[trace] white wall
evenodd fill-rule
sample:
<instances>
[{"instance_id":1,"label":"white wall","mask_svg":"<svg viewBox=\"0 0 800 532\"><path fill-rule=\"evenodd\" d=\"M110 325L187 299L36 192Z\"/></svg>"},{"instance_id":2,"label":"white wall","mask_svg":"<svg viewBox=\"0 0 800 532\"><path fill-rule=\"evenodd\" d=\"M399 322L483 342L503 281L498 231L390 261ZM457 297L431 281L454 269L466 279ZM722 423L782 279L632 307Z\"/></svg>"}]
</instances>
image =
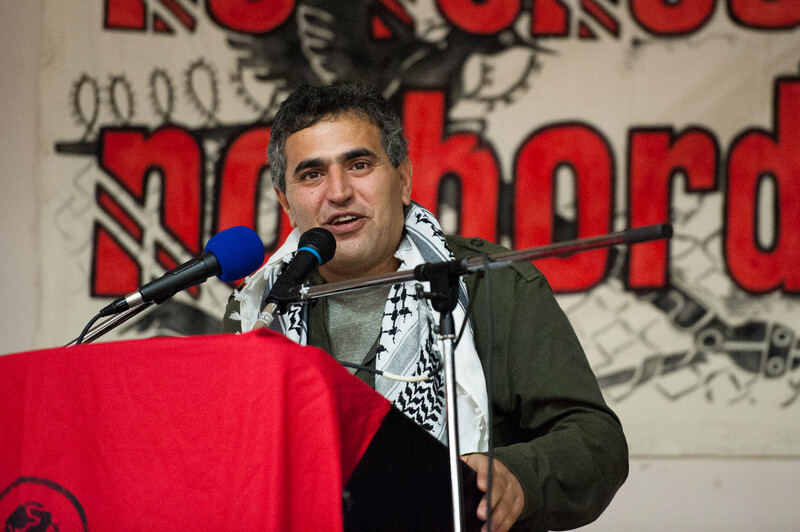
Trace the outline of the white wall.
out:
<instances>
[{"instance_id":1,"label":"white wall","mask_svg":"<svg viewBox=\"0 0 800 532\"><path fill-rule=\"evenodd\" d=\"M630 477L604 515L596 523L584 528L591 531L659 531L800 530L800 505L796 502L800 489L800 460L724 460L723 459L632 459ZM38 296L37 261L35 133L36 115L36 70L41 6L39 1L0 0L0 96L2 103L0 107L0 177L3 183L0 204L0 354L40 347L35 344Z\"/></svg>"},{"instance_id":2,"label":"white wall","mask_svg":"<svg viewBox=\"0 0 800 532\"><path fill-rule=\"evenodd\" d=\"M0 177L2 184L0 199L0 325L0 354L35 348L35 333L37 322L37 230L35 180L36 73L41 15L41 1L0 0L0 137Z\"/></svg>"},{"instance_id":3,"label":"white wall","mask_svg":"<svg viewBox=\"0 0 800 532\"><path fill-rule=\"evenodd\" d=\"M698 459L632 459L629 477L607 510L596 522L581 529L590 532L658 532L697 531L710 532L749 531L800 531L800 507L797 503L797 495L800 491L800 461L773 459Z\"/></svg>"}]
</instances>

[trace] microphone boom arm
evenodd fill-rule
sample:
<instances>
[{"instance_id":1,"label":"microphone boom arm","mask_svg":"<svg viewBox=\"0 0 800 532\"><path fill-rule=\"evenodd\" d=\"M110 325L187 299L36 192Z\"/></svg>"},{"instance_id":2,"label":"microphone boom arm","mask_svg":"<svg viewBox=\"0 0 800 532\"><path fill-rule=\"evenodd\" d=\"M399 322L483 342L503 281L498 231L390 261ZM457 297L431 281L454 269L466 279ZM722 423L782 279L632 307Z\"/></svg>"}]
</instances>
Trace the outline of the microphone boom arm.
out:
<instances>
[{"instance_id":1,"label":"microphone boom arm","mask_svg":"<svg viewBox=\"0 0 800 532\"><path fill-rule=\"evenodd\" d=\"M145 302L141 304L123 311L112 316L108 319L90 329L83 339L82 344L90 343L100 337L142 312L154 304L153 302ZM78 344L78 338L77 337L63 347L71 347Z\"/></svg>"},{"instance_id":2,"label":"microphone boom arm","mask_svg":"<svg viewBox=\"0 0 800 532\"><path fill-rule=\"evenodd\" d=\"M671 224L663 223L591 237L520 250L510 250L489 256L489 269L504 267L515 262L529 261L608 247L621 244L632 244L671 237L673 232ZM291 301L299 302L355 290L415 280L425 281L430 269L446 268L453 273L462 275L486 269L486 264L482 256L468 259L421 265L414 269L388 273L351 280L300 288L294 291Z\"/></svg>"}]
</instances>

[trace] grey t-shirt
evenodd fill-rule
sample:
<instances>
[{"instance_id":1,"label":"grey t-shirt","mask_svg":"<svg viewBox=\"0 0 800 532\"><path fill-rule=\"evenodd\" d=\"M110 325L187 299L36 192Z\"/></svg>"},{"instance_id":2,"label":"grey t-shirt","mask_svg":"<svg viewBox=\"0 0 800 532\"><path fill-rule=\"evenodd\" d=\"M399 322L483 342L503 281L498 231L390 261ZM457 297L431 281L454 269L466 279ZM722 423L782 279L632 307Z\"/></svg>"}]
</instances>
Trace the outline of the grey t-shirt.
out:
<instances>
[{"instance_id":1,"label":"grey t-shirt","mask_svg":"<svg viewBox=\"0 0 800 532\"><path fill-rule=\"evenodd\" d=\"M328 332L331 343L331 353L338 361L362 364L380 334L383 313L390 287L389 285L360 290L329 296L327 309L328 313L327 320ZM356 369L348 368L354 374Z\"/></svg>"}]
</instances>

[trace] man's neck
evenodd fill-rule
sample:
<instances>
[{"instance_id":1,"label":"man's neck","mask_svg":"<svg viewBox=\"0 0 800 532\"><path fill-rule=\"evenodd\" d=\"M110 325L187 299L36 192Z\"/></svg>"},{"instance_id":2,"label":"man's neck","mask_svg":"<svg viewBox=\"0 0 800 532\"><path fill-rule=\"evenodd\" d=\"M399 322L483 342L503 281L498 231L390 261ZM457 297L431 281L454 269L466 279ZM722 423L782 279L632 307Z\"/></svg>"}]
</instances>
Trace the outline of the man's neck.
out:
<instances>
[{"instance_id":1,"label":"man's neck","mask_svg":"<svg viewBox=\"0 0 800 532\"><path fill-rule=\"evenodd\" d=\"M319 273L327 283L346 281L388 273L396 272L401 262L396 257L392 256L382 263L368 270L362 270L355 268L339 269L333 266L329 263L319 267Z\"/></svg>"}]
</instances>

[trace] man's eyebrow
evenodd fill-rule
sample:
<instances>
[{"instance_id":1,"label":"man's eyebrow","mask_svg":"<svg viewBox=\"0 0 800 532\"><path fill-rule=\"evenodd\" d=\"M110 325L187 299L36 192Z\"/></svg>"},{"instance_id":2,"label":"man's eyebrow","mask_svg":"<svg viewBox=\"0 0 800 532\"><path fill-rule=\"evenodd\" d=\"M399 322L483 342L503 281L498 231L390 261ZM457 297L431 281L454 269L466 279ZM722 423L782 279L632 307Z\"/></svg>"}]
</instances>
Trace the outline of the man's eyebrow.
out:
<instances>
[{"instance_id":1,"label":"man's eyebrow","mask_svg":"<svg viewBox=\"0 0 800 532\"><path fill-rule=\"evenodd\" d=\"M323 158L310 158L300 161L294 170L293 175L297 174L308 168L324 166L325 162Z\"/></svg>"},{"instance_id":2,"label":"man's eyebrow","mask_svg":"<svg viewBox=\"0 0 800 532\"><path fill-rule=\"evenodd\" d=\"M356 148L352 150L346 152L339 158L344 161L350 160L361 157L370 157L377 158L377 155L372 151L366 148L360 147L362 148Z\"/></svg>"},{"instance_id":3,"label":"man's eyebrow","mask_svg":"<svg viewBox=\"0 0 800 532\"><path fill-rule=\"evenodd\" d=\"M345 152L336 158L341 161L346 161L361 157L368 157L377 158L377 155L373 151L363 147L359 147ZM325 159L317 157L318 158L311 158L300 161L294 169L293 175L296 175L309 168L324 166L327 163Z\"/></svg>"}]
</instances>

